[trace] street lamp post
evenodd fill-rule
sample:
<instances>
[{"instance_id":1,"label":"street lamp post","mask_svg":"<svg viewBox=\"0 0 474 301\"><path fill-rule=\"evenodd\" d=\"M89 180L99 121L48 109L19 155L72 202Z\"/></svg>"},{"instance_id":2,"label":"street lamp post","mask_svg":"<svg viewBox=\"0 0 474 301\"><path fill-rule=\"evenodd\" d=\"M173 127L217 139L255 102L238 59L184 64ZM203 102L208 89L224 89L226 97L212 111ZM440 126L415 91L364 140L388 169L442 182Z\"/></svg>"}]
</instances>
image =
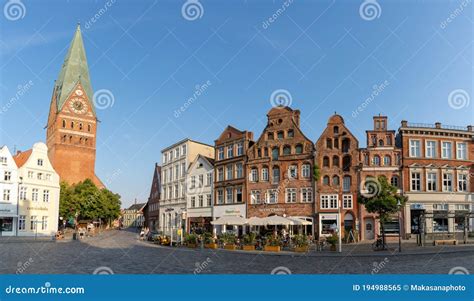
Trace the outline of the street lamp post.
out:
<instances>
[{"instance_id":1,"label":"street lamp post","mask_svg":"<svg viewBox=\"0 0 474 301\"><path fill-rule=\"evenodd\" d=\"M338 234L338 252L341 253L342 253L342 230L341 215L341 211L342 201L341 199L341 204L338 205L340 205L338 209L338 223L337 228L339 233Z\"/></svg>"},{"instance_id":2,"label":"street lamp post","mask_svg":"<svg viewBox=\"0 0 474 301\"><path fill-rule=\"evenodd\" d=\"M401 204L399 199L397 204L398 208L398 217L399 229L398 233L399 245L399 252L401 252L402 251L401 246L401 223L400 216Z\"/></svg>"}]
</instances>

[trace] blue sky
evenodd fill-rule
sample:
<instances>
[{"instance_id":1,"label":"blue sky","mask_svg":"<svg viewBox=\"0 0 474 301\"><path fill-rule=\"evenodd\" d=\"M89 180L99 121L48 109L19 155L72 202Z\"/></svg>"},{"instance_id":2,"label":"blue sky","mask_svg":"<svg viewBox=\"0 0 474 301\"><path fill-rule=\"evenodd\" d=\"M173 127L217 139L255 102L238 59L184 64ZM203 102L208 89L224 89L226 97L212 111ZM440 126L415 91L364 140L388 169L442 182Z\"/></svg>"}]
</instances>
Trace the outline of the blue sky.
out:
<instances>
[{"instance_id":1,"label":"blue sky","mask_svg":"<svg viewBox=\"0 0 474 301\"><path fill-rule=\"evenodd\" d=\"M0 115L0 143L23 150L31 147L35 141L45 141L45 130L52 89L78 21L82 24L93 89L111 91L114 101L105 108L96 110L100 121L98 134L96 172L110 189L121 194L124 205L132 203L135 197L144 202L148 196L154 163L162 161L159 150L185 137L212 144L227 124L254 132L256 139L265 125L266 113L272 106L270 98L273 92L280 89L287 90L291 96L291 106L301 110L303 132L315 142L335 110L344 117L348 126L358 138L361 146L365 146L365 130L372 126L372 116L381 113L389 116L391 129L397 129L402 119L414 122L466 125L474 123L473 100L473 24L472 3L460 1L380 1L365 11L363 1L286 1L243 0L227 1L199 1L199 19L188 20L194 16L182 14L183 1L110 1L106 12L101 14L100 9L106 6L105 1L21 1L20 17L3 13L0 25L0 96L2 104ZM18 97L19 87L31 82L30 86ZM186 103L190 105L178 115L174 112ZM199 85L202 93L191 101ZM458 90L458 98L448 96ZM371 8L375 8L375 17L369 14ZM365 101L366 108L356 111ZM374 97L374 85L379 94ZM9 1L1 1L4 8Z\"/></svg>"}]
</instances>

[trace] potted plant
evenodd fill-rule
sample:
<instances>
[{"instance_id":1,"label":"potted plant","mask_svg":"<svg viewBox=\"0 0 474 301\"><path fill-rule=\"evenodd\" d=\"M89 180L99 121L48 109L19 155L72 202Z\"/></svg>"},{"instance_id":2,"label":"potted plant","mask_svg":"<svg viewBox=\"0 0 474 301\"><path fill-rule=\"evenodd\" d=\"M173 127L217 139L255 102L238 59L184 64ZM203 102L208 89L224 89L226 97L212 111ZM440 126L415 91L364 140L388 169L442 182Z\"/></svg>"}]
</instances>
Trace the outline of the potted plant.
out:
<instances>
[{"instance_id":1,"label":"potted plant","mask_svg":"<svg viewBox=\"0 0 474 301\"><path fill-rule=\"evenodd\" d=\"M330 244L330 250L332 251L336 251L336 245L338 242L338 235L335 233L332 234L332 235L327 238L326 237L326 241Z\"/></svg>"},{"instance_id":2,"label":"potted plant","mask_svg":"<svg viewBox=\"0 0 474 301\"><path fill-rule=\"evenodd\" d=\"M309 248L309 244L308 237L305 235L300 234L295 236L294 235L293 242L295 246L294 251L297 252L308 252Z\"/></svg>"},{"instance_id":3,"label":"potted plant","mask_svg":"<svg viewBox=\"0 0 474 301\"><path fill-rule=\"evenodd\" d=\"M206 248L213 249L217 249L217 245L218 246L215 239L213 238L212 233L208 232L205 232L204 235L204 247Z\"/></svg>"},{"instance_id":4,"label":"potted plant","mask_svg":"<svg viewBox=\"0 0 474 301\"><path fill-rule=\"evenodd\" d=\"M281 246L281 241L279 237L271 235L267 237L267 239L266 243L264 247L264 251L273 252L280 252Z\"/></svg>"},{"instance_id":5,"label":"potted plant","mask_svg":"<svg viewBox=\"0 0 474 301\"><path fill-rule=\"evenodd\" d=\"M224 249L231 250L236 250L236 238L234 234L232 233L225 233L221 235L221 240L224 245Z\"/></svg>"},{"instance_id":6,"label":"potted plant","mask_svg":"<svg viewBox=\"0 0 474 301\"><path fill-rule=\"evenodd\" d=\"M256 236L256 234L252 232L243 236L243 250L250 251L251 251L255 250Z\"/></svg>"},{"instance_id":7,"label":"potted plant","mask_svg":"<svg viewBox=\"0 0 474 301\"><path fill-rule=\"evenodd\" d=\"M196 248L197 246L197 242L198 240L196 235L194 234L186 234L185 238L185 242L188 248Z\"/></svg>"}]
</instances>

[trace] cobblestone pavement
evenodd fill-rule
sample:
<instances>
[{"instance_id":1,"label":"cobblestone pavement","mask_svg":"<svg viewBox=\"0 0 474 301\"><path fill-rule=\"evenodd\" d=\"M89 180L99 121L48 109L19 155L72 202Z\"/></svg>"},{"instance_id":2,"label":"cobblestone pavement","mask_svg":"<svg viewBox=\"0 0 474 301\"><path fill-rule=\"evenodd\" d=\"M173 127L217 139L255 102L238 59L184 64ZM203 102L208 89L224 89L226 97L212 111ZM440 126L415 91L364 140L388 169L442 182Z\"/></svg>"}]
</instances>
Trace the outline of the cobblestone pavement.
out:
<instances>
[{"instance_id":1,"label":"cobblestone pavement","mask_svg":"<svg viewBox=\"0 0 474 301\"><path fill-rule=\"evenodd\" d=\"M330 274L379 273L383 274L402 273L447 274L453 267L461 267L474 274L474 248L468 247L425 249L424 254L389 255L378 253L359 253L352 248L341 254L311 252L307 255L294 255L256 254L240 252L163 247L137 240L137 235L131 231L106 231L95 237L77 241L62 241L61 242L0 240L0 273L32 273L75 274L108 273L112 271L117 274L180 273L217 273L221 274L242 273L256 273L267 274L272 272L289 273L315 273Z\"/></svg>"}]
</instances>

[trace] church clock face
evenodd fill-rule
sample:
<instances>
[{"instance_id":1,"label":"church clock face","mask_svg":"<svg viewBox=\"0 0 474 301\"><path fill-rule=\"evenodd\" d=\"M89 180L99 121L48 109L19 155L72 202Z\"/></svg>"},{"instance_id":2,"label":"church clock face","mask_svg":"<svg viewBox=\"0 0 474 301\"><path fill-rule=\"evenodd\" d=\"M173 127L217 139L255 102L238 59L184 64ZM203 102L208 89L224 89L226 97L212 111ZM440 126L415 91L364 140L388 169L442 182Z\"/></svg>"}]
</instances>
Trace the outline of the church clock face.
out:
<instances>
[{"instance_id":1,"label":"church clock face","mask_svg":"<svg viewBox=\"0 0 474 301\"><path fill-rule=\"evenodd\" d=\"M70 104L70 109L74 112L78 114L85 114L87 111L87 104L85 100L81 98L72 98Z\"/></svg>"}]
</instances>

